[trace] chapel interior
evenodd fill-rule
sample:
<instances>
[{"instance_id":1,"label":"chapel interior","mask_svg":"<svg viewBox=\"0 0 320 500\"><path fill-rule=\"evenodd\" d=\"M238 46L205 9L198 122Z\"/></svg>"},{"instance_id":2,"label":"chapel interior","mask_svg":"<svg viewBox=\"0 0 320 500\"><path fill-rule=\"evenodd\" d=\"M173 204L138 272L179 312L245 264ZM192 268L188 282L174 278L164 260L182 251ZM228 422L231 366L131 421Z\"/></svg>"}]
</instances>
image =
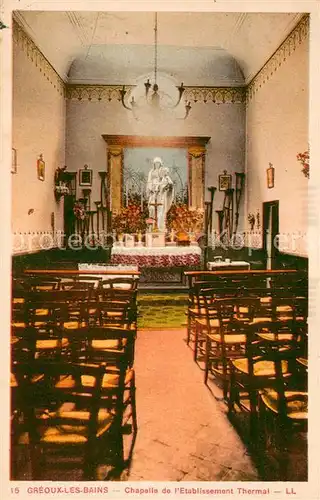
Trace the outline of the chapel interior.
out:
<instances>
[{"instance_id":1,"label":"chapel interior","mask_svg":"<svg viewBox=\"0 0 320 500\"><path fill-rule=\"evenodd\" d=\"M12 102L11 225L12 237L10 421L10 479L18 481L177 481L220 482L241 481L308 481L308 254L307 247L309 160L309 14L296 13L49 11L21 10L0 31L12 54Z\"/></svg>"}]
</instances>

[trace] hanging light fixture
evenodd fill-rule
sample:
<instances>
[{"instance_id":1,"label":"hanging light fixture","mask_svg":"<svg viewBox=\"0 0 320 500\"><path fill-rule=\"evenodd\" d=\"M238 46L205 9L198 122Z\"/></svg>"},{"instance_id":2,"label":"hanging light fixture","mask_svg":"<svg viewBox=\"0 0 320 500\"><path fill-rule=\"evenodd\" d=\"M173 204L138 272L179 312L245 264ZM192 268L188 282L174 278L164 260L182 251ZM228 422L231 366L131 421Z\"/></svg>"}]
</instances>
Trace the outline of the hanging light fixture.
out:
<instances>
[{"instance_id":1,"label":"hanging light fixture","mask_svg":"<svg viewBox=\"0 0 320 500\"><path fill-rule=\"evenodd\" d=\"M185 90L183 83L177 87L178 93L178 97L176 102L172 105L168 104L164 105L159 92L158 77L158 20L157 13L155 13L154 34L154 84L150 83L150 78L144 83L145 89L145 98L148 104L155 110L160 111L164 107L168 109L173 109L177 107L180 103ZM133 112L139 107L133 96L128 106L125 101L125 97L127 93L124 85L120 91L121 101L124 108ZM188 116L191 109L191 105L190 102L186 102L185 107L185 116L181 119L186 119ZM152 93L149 92L152 86Z\"/></svg>"}]
</instances>

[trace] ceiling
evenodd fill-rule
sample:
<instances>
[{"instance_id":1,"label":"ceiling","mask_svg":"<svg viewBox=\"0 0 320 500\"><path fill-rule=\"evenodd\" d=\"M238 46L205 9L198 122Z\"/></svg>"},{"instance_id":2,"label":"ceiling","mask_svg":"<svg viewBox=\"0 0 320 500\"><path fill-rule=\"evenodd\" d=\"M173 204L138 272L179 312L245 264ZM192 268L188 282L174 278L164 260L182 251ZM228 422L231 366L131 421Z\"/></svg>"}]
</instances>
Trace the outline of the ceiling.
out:
<instances>
[{"instance_id":1,"label":"ceiling","mask_svg":"<svg viewBox=\"0 0 320 500\"><path fill-rule=\"evenodd\" d=\"M301 18L301 13L191 13L159 12L158 17L158 71L187 86L238 86L249 82L275 51ZM62 78L69 83L133 85L147 75L152 76L154 63L154 14L149 12L64 12L20 11L15 13L16 18Z\"/></svg>"}]
</instances>

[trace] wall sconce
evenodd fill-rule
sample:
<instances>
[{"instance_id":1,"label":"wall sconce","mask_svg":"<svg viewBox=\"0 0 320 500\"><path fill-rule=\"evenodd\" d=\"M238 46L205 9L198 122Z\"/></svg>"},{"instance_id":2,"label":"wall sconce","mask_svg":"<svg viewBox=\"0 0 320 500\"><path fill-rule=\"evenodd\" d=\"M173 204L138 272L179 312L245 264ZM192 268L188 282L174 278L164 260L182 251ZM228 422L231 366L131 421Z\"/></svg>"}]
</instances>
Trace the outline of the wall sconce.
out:
<instances>
[{"instance_id":1,"label":"wall sconce","mask_svg":"<svg viewBox=\"0 0 320 500\"><path fill-rule=\"evenodd\" d=\"M269 162L269 167L267 170L267 187L269 188L273 188L274 186L275 168L274 170L273 164Z\"/></svg>"}]
</instances>

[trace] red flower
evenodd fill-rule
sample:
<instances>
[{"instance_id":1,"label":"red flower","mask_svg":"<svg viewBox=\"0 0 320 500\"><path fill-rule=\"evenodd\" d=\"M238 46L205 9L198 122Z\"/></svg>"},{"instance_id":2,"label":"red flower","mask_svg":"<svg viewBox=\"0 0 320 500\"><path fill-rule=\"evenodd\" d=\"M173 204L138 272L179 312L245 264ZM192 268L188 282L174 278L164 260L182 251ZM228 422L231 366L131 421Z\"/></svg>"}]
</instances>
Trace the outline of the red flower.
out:
<instances>
[{"instance_id":1,"label":"red flower","mask_svg":"<svg viewBox=\"0 0 320 500\"><path fill-rule=\"evenodd\" d=\"M309 178L310 172L309 160L310 158L309 152L308 150L303 153L298 153L296 157L297 157L297 159L302 165L302 172L305 176L305 177Z\"/></svg>"}]
</instances>

